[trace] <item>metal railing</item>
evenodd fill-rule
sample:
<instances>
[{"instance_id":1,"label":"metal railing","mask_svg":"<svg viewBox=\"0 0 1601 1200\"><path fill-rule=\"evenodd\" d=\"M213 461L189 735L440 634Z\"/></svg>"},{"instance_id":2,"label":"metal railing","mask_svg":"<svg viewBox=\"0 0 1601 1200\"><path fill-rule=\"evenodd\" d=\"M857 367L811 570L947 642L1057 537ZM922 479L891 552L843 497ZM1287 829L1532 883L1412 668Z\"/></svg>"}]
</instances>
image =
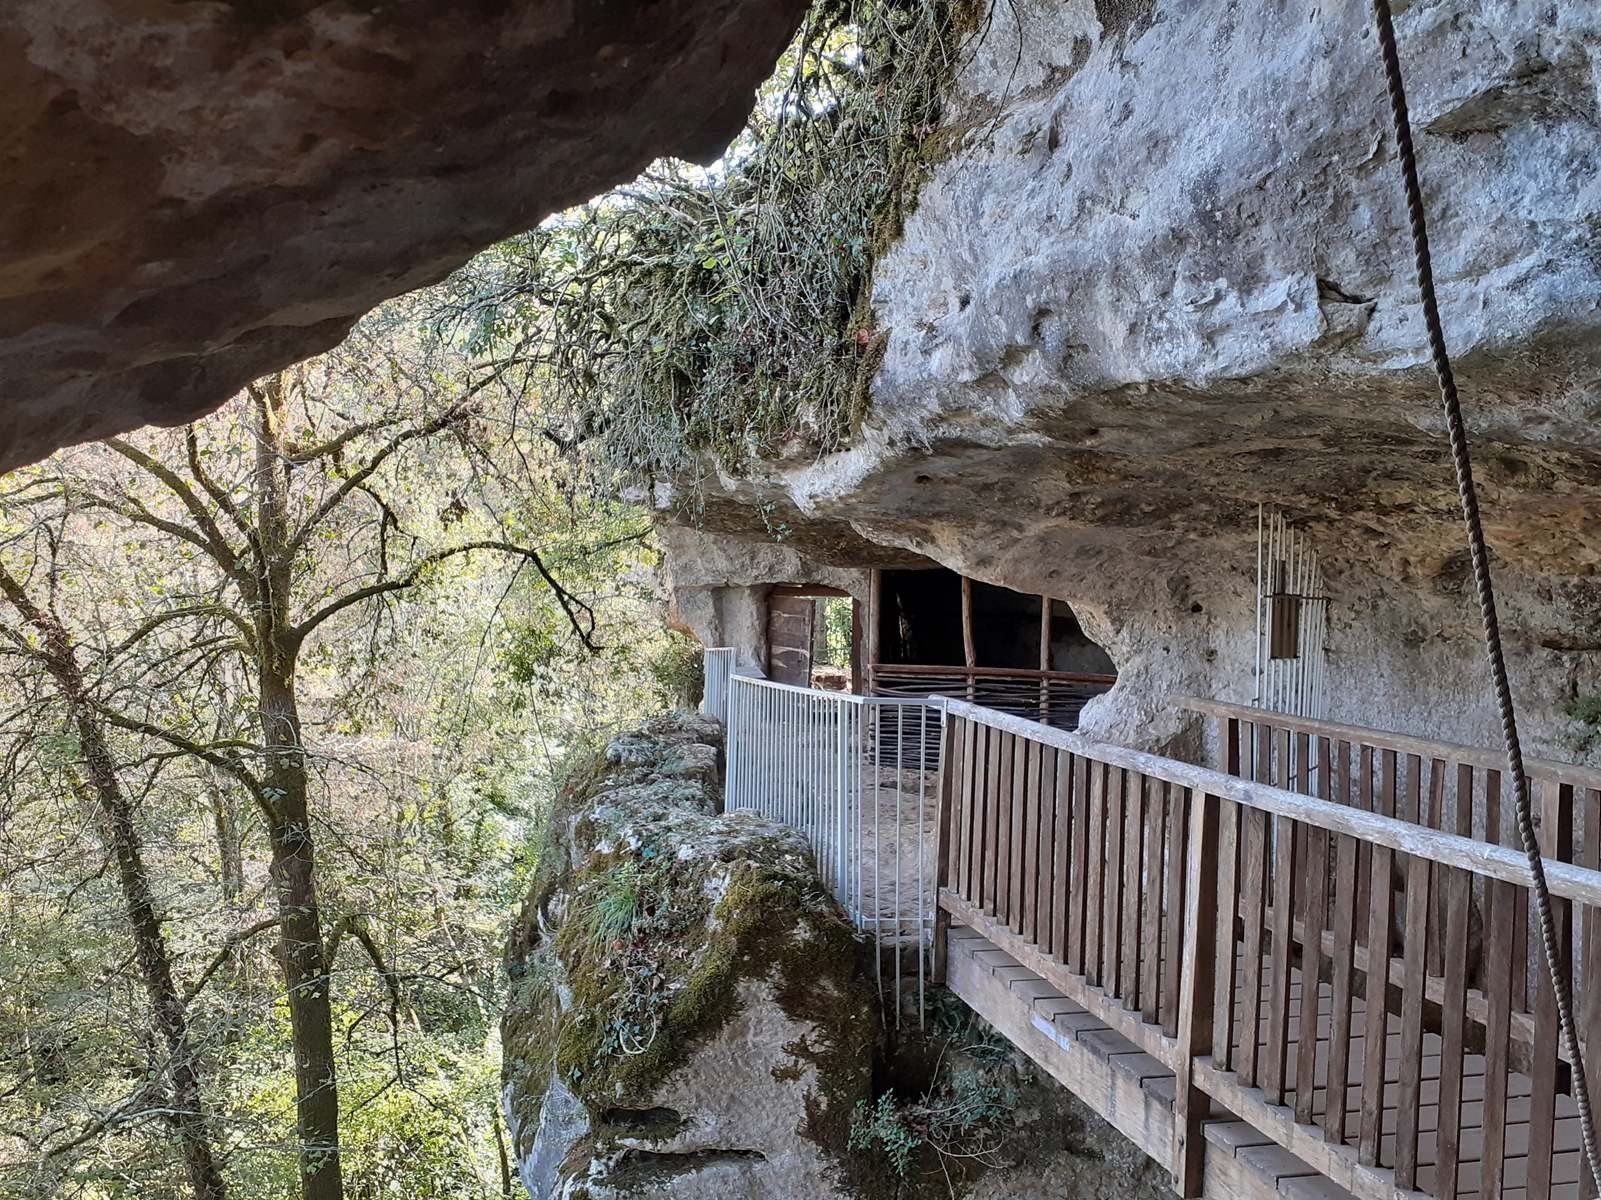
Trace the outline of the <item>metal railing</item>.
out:
<instances>
[{"instance_id":1,"label":"metal railing","mask_svg":"<svg viewBox=\"0 0 1601 1200\"><path fill-rule=\"evenodd\" d=\"M703 714L714 717L727 724L729 683L734 667L734 649L726 647L706 648L703 655L703 692L701 710Z\"/></svg>"},{"instance_id":2,"label":"metal railing","mask_svg":"<svg viewBox=\"0 0 1601 1200\"><path fill-rule=\"evenodd\" d=\"M880 986L894 993L897 1019L914 983L918 1014L922 1013L935 915L935 832L938 816L938 750L944 710L941 704L918 700L891 700L807 689L734 674L728 684L726 809L756 811L789 825L807 838L822 877L860 931L873 936Z\"/></svg>"}]
</instances>

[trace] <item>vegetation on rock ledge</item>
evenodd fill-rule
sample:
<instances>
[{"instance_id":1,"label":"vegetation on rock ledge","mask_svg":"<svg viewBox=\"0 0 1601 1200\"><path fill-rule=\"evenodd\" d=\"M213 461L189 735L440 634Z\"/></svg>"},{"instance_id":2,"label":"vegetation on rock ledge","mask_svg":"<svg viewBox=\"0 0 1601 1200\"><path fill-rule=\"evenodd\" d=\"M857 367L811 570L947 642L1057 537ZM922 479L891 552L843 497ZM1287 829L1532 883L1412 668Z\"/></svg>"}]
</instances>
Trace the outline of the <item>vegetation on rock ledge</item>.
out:
<instances>
[{"instance_id":1,"label":"vegetation on rock ledge","mask_svg":"<svg viewBox=\"0 0 1601 1200\"><path fill-rule=\"evenodd\" d=\"M975 11L949 0L818 0L762 96L744 133L714 168L661 163L634 183L498 248L457 279L462 307L483 346L535 365L548 405L565 414L551 438L630 483L670 480L692 499L700 473L717 464L736 471L756 458L824 454L844 447L861 420L884 343L868 302L877 251L895 234L926 167L918 149L932 131Z\"/></svg>"}]
</instances>

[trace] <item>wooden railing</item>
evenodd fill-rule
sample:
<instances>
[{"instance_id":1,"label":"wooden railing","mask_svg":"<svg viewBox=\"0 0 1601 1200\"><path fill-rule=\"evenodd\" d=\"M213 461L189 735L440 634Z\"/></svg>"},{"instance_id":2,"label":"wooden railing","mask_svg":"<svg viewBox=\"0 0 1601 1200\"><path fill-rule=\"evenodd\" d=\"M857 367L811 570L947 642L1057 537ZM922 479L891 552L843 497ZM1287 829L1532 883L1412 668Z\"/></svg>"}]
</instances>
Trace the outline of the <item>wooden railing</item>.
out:
<instances>
[{"instance_id":1,"label":"wooden railing","mask_svg":"<svg viewBox=\"0 0 1601 1200\"><path fill-rule=\"evenodd\" d=\"M923 699L934 696L954 696L984 707L1061 728L1076 729L1082 709L1091 699L1108 691L1116 681L1116 675L1061 672L1026 669L952 666L877 664L869 668L869 692L876 696Z\"/></svg>"},{"instance_id":2,"label":"wooden railing","mask_svg":"<svg viewBox=\"0 0 1601 1200\"><path fill-rule=\"evenodd\" d=\"M1204 1120L1217 1109L1249 1122L1338 1185L1363 1198L1586 1195L1574 1112L1544 969L1527 969L1539 941L1527 937L1527 871L1516 849L1469 836L1480 809L1499 827L1499 785L1487 760L1369 731L1309 728L1250 710L1220 713L1228 770L1218 771L1116 747L952 701L945 732L937 940L951 921L971 927L1175 1073L1175 1143L1170 1161L1183 1196L1199 1194ZM1601 1063L1601 781L1560 764L1541 777L1548 873L1560 920L1565 966L1577 966L1583 1039L1593 1074Z\"/></svg>"}]
</instances>

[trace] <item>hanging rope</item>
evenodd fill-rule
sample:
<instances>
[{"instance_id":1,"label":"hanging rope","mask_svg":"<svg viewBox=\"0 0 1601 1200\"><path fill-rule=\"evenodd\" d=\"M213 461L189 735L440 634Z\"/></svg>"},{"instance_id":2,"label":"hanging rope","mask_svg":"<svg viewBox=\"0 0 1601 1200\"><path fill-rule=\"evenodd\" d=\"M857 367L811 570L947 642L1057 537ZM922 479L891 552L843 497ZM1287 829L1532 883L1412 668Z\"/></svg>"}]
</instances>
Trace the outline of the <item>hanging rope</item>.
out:
<instances>
[{"instance_id":1,"label":"hanging rope","mask_svg":"<svg viewBox=\"0 0 1601 1200\"><path fill-rule=\"evenodd\" d=\"M1571 979L1558 957L1557 932L1538 839L1533 826L1530 794L1500 636L1495 598L1460 402L1444 338L1434 285L1424 208L1389 0L1372 0L1382 54L1399 157L1402 166L1418 282L1430 350L1444 411L1464 524L1467 533L1486 651L1502 728L1504 747L1513 791L1515 820L1527 863L1545 957L1555 997L1561 1033L1571 1067L1571 1084L1590 1173L1601 1189L1601 1157L1598 1153L1588 1087L1574 1015Z\"/></svg>"}]
</instances>

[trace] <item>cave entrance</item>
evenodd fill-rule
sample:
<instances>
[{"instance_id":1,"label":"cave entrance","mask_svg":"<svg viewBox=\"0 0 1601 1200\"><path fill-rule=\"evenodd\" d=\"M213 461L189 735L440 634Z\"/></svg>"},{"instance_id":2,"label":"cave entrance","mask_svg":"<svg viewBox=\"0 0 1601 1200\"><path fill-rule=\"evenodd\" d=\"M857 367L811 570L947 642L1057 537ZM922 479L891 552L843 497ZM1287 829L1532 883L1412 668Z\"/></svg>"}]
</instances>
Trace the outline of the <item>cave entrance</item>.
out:
<instances>
[{"instance_id":1,"label":"cave entrance","mask_svg":"<svg viewBox=\"0 0 1601 1200\"><path fill-rule=\"evenodd\" d=\"M944 568L885 569L873 573L866 653L868 690L873 695L899 697L950 695L1054 726L1076 728L1083 705L1115 684L1117 668L1105 651L1085 634L1071 607L1062 601L976 581Z\"/></svg>"}]
</instances>

